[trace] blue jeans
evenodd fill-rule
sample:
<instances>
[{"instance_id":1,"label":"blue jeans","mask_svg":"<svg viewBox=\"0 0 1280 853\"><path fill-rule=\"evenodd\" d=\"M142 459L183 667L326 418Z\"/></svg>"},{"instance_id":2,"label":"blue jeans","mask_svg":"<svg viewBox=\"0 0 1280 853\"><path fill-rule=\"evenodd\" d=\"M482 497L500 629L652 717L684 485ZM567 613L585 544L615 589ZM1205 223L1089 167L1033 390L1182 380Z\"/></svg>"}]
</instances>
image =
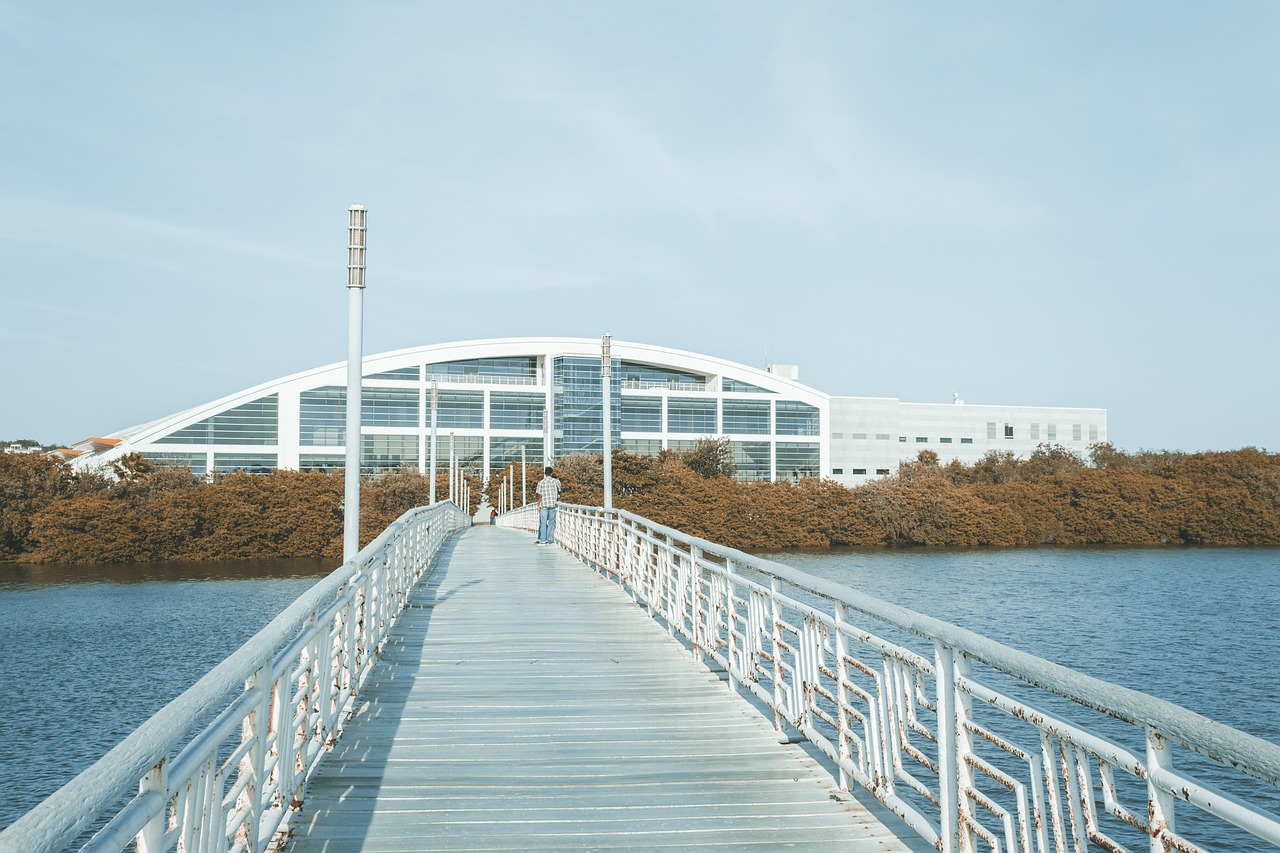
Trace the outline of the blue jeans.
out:
<instances>
[{"instance_id":1,"label":"blue jeans","mask_svg":"<svg viewBox=\"0 0 1280 853\"><path fill-rule=\"evenodd\" d=\"M539 518L538 541L549 543L553 541L554 535L555 519L556 507L542 507L539 512Z\"/></svg>"}]
</instances>

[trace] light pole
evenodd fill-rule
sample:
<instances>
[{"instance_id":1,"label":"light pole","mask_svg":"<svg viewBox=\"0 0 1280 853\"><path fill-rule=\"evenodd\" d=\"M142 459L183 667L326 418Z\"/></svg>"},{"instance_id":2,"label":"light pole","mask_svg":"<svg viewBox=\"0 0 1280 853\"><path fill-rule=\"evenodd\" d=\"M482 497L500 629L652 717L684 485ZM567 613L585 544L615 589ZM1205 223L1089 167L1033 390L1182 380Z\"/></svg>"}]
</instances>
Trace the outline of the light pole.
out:
<instances>
[{"instance_id":1,"label":"light pole","mask_svg":"<svg viewBox=\"0 0 1280 853\"><path fill-rule=\"evenodd\" d=\"M522 499L521 506L527 505L527 474L525 444L521 444L521 462L522 484Z\"/></svg>"},{"instance_id":2,"label":"light pole","mask_svg":"<svg viewBox=\"0 0 1280 853\"><path fill-rule=\"evenodd\" d=\"M433 506L436 502L436 469L437 447L438 399L438 383L434 379L431 384L431 422L429 458L430 469L429 480L429 487L430 495L429 504Z\"/></svg>"},{"instance_id":3,"label":"light pole","mask_svg":"<svg viewBox=\"0 0 1280 853\"><path fill-rule=\"evenodd\" d=\"M603 503L606 510L612 509L611 481L612 477L611 453L611 336L607 331L602 338L602 365L601 372L603 391Z\"/></svg>"},{"instance_id":4,"label":"light pole","mask_svg":"<svg viewBox=\"0 0 1280 853\"><path fill-rule=\"evenodd\" d=\"M449 440L449 468L450 474L448 494L449 500L458 503L458 496L454 494L457 483L457 478L455 468L455 452L454 433L450 431Z\"/></svg>"},{"instance_id":5,"label":"light pole","mask_svg":"<svg viewBox=\"0 0 1280 853\"><path fill-rule=\"evenodd\" d=\"M348 341L345 452L344 539L344 562L352 560L359 551L360 508L361 392L362 354L362 313L365 282L365 264L367 211L362 205L352 205L349 209L348 276Z\"/></svg>"}]
</instances>

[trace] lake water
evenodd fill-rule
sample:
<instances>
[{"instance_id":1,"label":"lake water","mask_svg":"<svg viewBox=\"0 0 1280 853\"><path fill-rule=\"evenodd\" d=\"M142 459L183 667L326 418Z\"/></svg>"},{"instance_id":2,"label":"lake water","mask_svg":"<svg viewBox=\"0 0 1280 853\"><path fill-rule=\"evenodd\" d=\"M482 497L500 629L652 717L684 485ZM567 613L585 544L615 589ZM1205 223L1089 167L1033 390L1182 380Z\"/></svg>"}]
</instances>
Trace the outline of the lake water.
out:
<instances>
[{"instance_id":1,"label":"lake water","mask_svg":"<svg viewBox=\"0 0 1280 853\"><path fill-rule=\"evenodd\" d=\"M1273 742L1280 742L1280 551L1239 549L1177 550L1065 550L951 551L821 551L761 555L950 622L1094 676L1163 698ZM261 561L248 563L173 563L126 567L0 566L0 649L4 649L9 705L0 734L0 829L81 771L240 645L335 565L332 561Z\"/></svg>"}]
</instances>

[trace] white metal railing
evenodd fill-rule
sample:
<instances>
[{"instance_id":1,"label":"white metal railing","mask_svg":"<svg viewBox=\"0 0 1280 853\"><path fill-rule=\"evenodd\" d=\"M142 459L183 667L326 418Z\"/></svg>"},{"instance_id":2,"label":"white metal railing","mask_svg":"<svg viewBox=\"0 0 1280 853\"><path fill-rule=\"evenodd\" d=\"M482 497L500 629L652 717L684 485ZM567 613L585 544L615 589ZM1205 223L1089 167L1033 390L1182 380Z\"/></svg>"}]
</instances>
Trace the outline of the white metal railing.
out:
<instances>
[{"instance_id":1,"label":"white metal railing","mask_svg":"<svg viewBox=\"0 0 1280 853\"><path fill-rule=\"evenodd\" d=\"M856 782L902 818L909 827L941 851L1005 850L1025 853L1090 849L1171 851L1238 850L1280 845L1280 747L1153 697L1087 676L951 625L774 563L663 527L629 512L560 505L555 539L585 562L618 583L714 668L724 671L731 687L747 691L771 710L779 733L808 738L834 763L842 788Z\"/></svg>"},{"instance_id":2,"label":"white metal railing","mask_svg":"<svg viewBox=\"0 0 1280 853\"><path fill-rule=\"evenodd\" d=\"M135 844L139 853L166 851L262 851L283 844L309 778L336 741L353 704L414 584L426 571L443 542L471 520L451 502L408 511L350 561L309 590L244 645L90 767L0 834L0 851L18 853L63 850L105 820L105 824L80 850L119 851Z\"/></svg>"},{"instance_id":3,"label":"white metal railing","mask_svg":"<svg viewBox=\"0 0 1280 853\"><path fill-rule=\"evenodd\" d=\"M536 501L516 508L501 514L496 519L497 526L536 532L539 524L539 506Z\"/></svg>"}]
</instances>

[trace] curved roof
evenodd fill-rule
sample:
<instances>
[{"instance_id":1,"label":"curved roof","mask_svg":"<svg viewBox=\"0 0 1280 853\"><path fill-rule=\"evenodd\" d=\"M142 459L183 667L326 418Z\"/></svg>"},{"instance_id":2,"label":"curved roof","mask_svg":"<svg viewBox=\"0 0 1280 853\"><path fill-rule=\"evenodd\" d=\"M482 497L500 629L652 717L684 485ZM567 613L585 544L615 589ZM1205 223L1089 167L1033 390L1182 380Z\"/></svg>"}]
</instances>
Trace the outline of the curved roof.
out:
<instances>
[{"instance_id":1,"label":"curved roof","mask_svg":"<svg viewBox=\"0 0 1280 853\"><path fill-rule=\"evenodd\" d=\"M363 356L364 376L422 364L476 359L539 355L571 355L599 357L600 340L586 338L523 337L477 340L432 344ZM829 396L797 381L762 370L712 356L648 344L613 340L612 357L622 361L736 379L794 399L824 407ZM109 438L135 445L148 443L173 431L286 388L306 389L326 385L346 385L346 362L338 362L269 381L150 422L126 428L111 434Z\"/></svg>"}]
</instances>

